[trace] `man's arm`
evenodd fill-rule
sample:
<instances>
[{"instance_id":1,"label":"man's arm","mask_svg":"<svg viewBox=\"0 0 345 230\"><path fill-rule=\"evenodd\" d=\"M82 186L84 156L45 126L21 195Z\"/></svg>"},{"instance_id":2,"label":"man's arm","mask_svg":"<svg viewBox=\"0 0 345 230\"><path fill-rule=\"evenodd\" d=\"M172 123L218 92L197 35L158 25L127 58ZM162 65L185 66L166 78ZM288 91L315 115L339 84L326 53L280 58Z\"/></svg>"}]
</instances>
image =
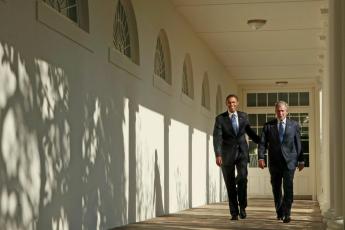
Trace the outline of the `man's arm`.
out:
<instances>
[{"instance_id":1,"label":"man's arm","mask_svg":"<svg viewBox=\"0 0 345 230\"><path fill-rule=\"evenodd\" d=\"M299 124L297 124L296 129L295 139L295 143L297 154L298 165L299 171L303 170L305 162L304 157L304 155L301 143L301 139L300 128Z\"/></svg>"},{"instance_id":2,"label":"man's arm","mask_svg":"<svg viewBox=\"0 0 345 230\"><path fill-rule=\"evenodd\" d=\"M249 121L248 115L246 114L245 113L246 125L245 130L248 136L257 144L260 142L260 138L256 133L251 127Z\"/></svg>"},{"instance_id":3,"label":"man's arm","mask_svg":"<svg viewBox=\"0 0 345 230\"><path fill-rule=\"evenodd\" d=\"M248 136L257 144L259 144L260 140L260 138L252 128L251 129L249 122L245 129Z\"/></svg>"},{"instance_id":4,"label":"man's arm","mask_svg":"<svg viewBox=\"0 0 345 230\"><path fill-rule=\"evenodd\" d=\"M216 158L216 164L219 166L223 165L222 164L222 144L223 140L222 135L222 128L219 119L220 119L219 115L217 118L216 116L215 123L213 133L213 145Z\"/></svg>"},{"instance_id":5,"label":"man's arm","mask_svg":"<svg viewBox=\"0 0 345 230\"><path fill-rule=\"evenodd\" d=\"M265 165L265 157L264 155L267 149L267 126L266 124L263 128L263 132L262 130L260 141L258 145L258 159L259 167L263 169L264 169Z\"/></svg>"}]
</instances>

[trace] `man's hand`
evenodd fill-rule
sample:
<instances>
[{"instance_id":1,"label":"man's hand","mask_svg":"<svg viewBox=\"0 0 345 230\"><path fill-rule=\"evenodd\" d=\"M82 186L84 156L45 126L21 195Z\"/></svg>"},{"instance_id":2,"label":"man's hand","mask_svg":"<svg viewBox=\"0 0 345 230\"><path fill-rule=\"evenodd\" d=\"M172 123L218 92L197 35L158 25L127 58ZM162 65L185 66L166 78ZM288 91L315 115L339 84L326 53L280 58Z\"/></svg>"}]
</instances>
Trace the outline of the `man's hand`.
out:
<instances>
[{"instance_id":1,"label":"man's hand","mask_svg":"<svg viewBox=\"0 0 345 230\"><path fill-rule=\"evenodd\" d=\"M261 158L258 162L260 168L263 169L265 168L265 161L262 159Z\"/></svg>"},{"instance_id":2,"label":"man's hand","mask_svg":"<svg viewBox=\"0 0 345 230\"><path fill-rule=\"evenodd\" d=\"M222 157L221 156L217 156L216 159L216 163L219 167L222 166L223 162L222 161Z\"/></svg>"},{"instance_id":3,"label":"man's hand","mask_svg":"<svg viewBox=\"0 0 345 230\"><path fill-rule=\"evenodd\" d=\"M304 163L299 163L298 166L299 171L302 171L304 167Z\"/></svg>"}]
</instances>

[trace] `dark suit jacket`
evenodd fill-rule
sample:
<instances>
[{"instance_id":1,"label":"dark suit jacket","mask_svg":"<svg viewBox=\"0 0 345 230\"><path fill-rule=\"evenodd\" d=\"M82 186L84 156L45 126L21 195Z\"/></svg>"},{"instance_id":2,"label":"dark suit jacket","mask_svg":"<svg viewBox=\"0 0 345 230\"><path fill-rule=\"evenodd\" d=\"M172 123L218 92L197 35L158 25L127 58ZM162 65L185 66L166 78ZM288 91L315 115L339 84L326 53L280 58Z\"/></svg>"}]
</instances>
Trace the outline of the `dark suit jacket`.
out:
<instances>
[{"instance_id":1,"label":"dark suit jacket","mask_svg":"<svg viewBox=\"0 0 345 230\"><path fill-rule=\"evenodd\" d=\"M240 157L249 162L249 155L248 144L245 138L245 132L254 142L258 143L260 139L256 134L250 127L250 126L247 114L243 112L237 111L238 116L239 130L237 134L235 134L230 117L228 111L216 116L213 135L213 141L214 149L216 156L222 156L223 165L229 165L234 163L235 159L240 155L237 154L244 154Z\"/></svg>"},{"instance_id":2,"label":"dark suit jacket","mask_svg":"<svg viewBox=\"0 0 345 230\"><path fill-rule=\"evenodd\" d=\"M275 119L270 121L265 124L262 132L258 152L258 159L264 159L264 154L268 148L269 167L279 167L281 160L281 155L285 159L288 169L292 170L297 168L298 162L304 162L303 152L302 152L300 136L300 129L299 124L295 121L286 118L286 123L283 143L280 142L277 124L277 119Z\"/></svg>"}]
</instances>

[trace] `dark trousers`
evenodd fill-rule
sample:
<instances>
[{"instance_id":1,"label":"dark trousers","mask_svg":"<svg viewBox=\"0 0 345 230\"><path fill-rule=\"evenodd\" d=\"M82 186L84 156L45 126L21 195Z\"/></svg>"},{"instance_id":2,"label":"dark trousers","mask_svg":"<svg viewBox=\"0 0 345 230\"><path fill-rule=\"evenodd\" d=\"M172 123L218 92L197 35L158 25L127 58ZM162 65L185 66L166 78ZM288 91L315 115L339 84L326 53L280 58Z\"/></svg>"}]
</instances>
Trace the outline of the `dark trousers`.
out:
<instances>
[{"instance_id":1,"label":"dark trousers","mask_svg":"<svg viewBox=\"0 0 345 230\"><path fill-rule=\"evenodd\" d=\"M275 207L277 215L281 217L286 216L291 216L291 209L293 201L293 181L295 170L291 170L287 168L285 161L280 164L275 165L271 165L269 169L271 177L271 182L274 199ZM283 189L284 195L282 192L282 183L283 185Z\"/></svg>"},{"instance_id":2,"label":"dark trousers","mask_svg":"<svg viewBox=\"0 0 345 230\"><path fill-rule=\"evenodd\" d=\"M234 164L226 165L222 166L222 171L224 180L227 190L228 198L229 202L230 214L233 216L239 214L239 210L238 205L242 208L247 208L247 181L248 171L247 166L248 162L247 159L238 160L235 160ZM235 166L237 171L237 176L235 179Z\"/></svg>"}]
</instances>

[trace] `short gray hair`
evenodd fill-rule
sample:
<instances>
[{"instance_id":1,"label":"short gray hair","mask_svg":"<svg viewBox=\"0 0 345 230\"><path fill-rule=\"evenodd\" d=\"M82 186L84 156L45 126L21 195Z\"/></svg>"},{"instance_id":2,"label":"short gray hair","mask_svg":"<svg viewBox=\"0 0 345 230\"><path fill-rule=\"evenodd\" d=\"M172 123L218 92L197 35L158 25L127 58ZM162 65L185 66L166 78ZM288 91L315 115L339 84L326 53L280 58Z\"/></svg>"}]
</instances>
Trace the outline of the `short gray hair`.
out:
<instances>
[{"instance_id":1,"label":"short gray hair","mask_svg":"<svg viewBox=\"0 0 345 230\"><path fill-rule=\"evenodd\" d=\"M285 106L288 111L288 107L289 107L287 102L286 102L282 100L279 101L275 103L275 107L276 109L281 106Z\"/></svg>"}]
</instances>

